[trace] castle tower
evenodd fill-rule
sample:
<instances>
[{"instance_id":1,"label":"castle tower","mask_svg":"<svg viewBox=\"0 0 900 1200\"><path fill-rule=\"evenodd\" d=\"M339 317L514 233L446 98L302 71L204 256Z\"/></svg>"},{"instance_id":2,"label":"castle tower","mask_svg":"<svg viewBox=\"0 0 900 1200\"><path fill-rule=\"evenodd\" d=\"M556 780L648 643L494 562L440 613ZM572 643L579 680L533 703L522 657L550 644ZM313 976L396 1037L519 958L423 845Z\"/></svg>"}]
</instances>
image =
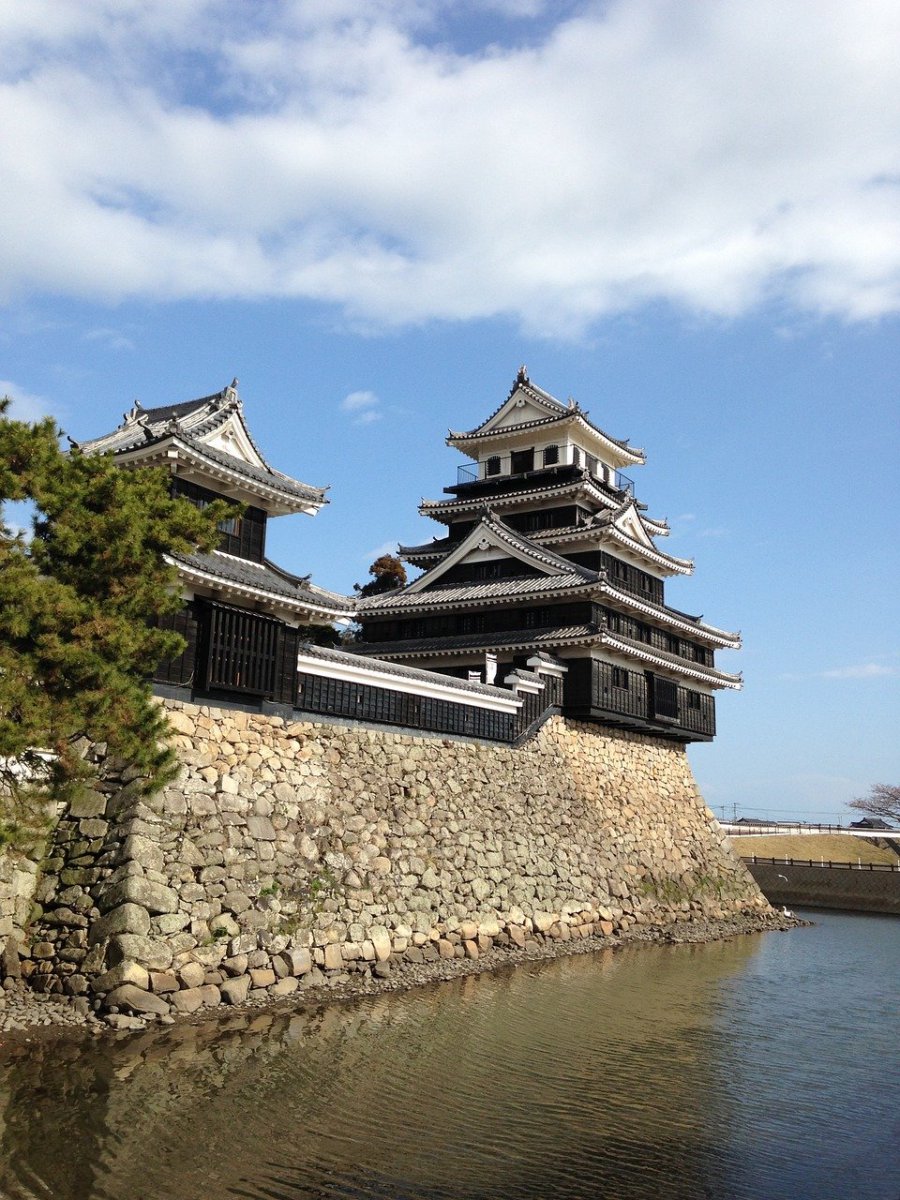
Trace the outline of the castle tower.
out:
<instances>
[{"instance_id":1,"label":"castle tower","mask_svg":"<svg viewBox=\"0 0 900 1200\"><path fill-rule=\"evenodd\" d=\"M539 654L556 656L566 665L564 714L683 741L710 740L715 732L715 690L741 688L741 677L718 670L713 660L716 648L740 648L740 637L665 605L665 579L693 572L693 562L664 553L655 542L669 533L666 522L649 517L624 469L644 464L644 452L603 432L573 400L564 405L531 382L523 366L504 402L474 430L450 433L446 442L470 458L442 500L423 500L419 511L447 527L443 536L423 545L400 547L400 555L424 573L402 589L362 601L363 652L465 677L484 668L486 654L498 656L498 681Z\"/></svg>"}]
</instances>

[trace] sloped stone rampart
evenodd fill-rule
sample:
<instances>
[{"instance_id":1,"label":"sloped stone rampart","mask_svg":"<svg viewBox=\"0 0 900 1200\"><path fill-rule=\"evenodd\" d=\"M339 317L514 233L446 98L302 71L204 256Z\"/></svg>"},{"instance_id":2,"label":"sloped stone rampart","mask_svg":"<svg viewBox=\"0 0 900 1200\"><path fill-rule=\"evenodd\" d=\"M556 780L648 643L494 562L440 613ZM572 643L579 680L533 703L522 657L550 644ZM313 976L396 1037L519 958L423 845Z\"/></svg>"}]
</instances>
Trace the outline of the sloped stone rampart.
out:
<instances>
[{"instance_id":1,"label":"sloped stone rampart","mask_svg":"<svg viewBox=\"0 0 900 1200\"><path fill-rule=\"evenodd\" d=\"M390 729L301 721L166 701L182 769L177 782L148 800L116 763L105 762L97 790L62 818L37 896L44 911L33 937L27 971L37 989L94 997L127 1013L183 1013L264 996L286 996L312 982L386 972L397 958L413 962L481 955L495 945L536 949L544 942L765 911L768 905L699 797L683 748L661 740L553 718L521 749L399 733Z\"/></svg>"}]
</instances>

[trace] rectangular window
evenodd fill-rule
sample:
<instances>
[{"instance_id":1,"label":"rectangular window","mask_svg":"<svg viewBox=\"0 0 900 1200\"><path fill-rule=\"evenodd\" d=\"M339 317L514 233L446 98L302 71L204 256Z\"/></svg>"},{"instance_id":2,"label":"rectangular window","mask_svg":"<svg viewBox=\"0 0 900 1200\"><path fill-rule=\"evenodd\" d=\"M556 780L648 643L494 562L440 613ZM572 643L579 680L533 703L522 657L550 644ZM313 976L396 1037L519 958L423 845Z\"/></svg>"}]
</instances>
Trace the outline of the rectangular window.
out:
<instances>
[{"instance_id":1,"label":"rectangular window","mask_svg":"<svg viewBox=\"0 0 900 1200\"><path fill-rule=\"evenodd\" d=\"M222 535L218 549L235 556L259 562L264 559L265 535L267 515L265 511L251 505L245 505L242 516L227 518L218 524ZM228 498L177 476L171 480L171 496L186 499L200 509L205 508L214 501Z\"/></svg>"},{"instance_id":2,"label":"rectangular window","mask_svg":"<svg viewBox=\"0 0 900 1200\"><path fill-rule=\"evenodd\" d=\"M671 680L666 679L653 675L652 679L653 685L653 704L655 717L670 720L677 720L678 716L677 691L677 685Z\"/></svg>"},{"instance_id":3,"label":"rectangular window","mask_svg":"<svg viewBox=\"0 0 900 1200\"><path fill-rule=\"evenodd\" d=\"M511 452L511 473L512 475L528 472L534 470L534 448L526 450Z\"/></svg>"},{"instance_id":4,"label":"rectangular window","mask_svg":"<svg viewBox=\"0 0 900 1200\"><path fill-rule=\"evenodd\" d=\"M614 667L612 671L612 686L624 690L628 690L629 686L629 674L626 669L618 667Z\"/></svg>"},{"instance_id":5,"label":"rectangular window","mask_svg":"<svg viewBox=\"0 0 900 1200\"><path fill-rule=\"evenodd\" d=\"M501 459L499 455L490 456L486 461L485 468L485 474L488 476L492 476L499 475L501 470Z\"/></svg>"},{"instance_id":6,"label":"rectangular window","mask_svg":"<svg viewBox=\"0 0 900 1200\"><path fill-rule=\"evenodd\" d=\"M552 617L551 610L546 607L527 609L524 614L524 628L538 628L552 625Z\"/></svg>"},{"instance_id":7,"label":"rectangular window","mask_svg":"<svg viewBox=\"0 0 900 1200\"><path fill-rule=\"evenodd\" d=\"M556 465L559 461L559 445L551 445L546 447L543 452L544 466Z\"/></svg>"},{"instance_id":8,"label":"rectangular window","mask_svg":"<svg viewBox=\"0 0 900 1200\"><path fill-rule=\"evenodd\" d=\"M208 607L209 615L207 666L205 683L207 687L269 695L273 694L279 665L284 627L279 621L246 611L212 603Z\"/></svg>"}]
</instances>

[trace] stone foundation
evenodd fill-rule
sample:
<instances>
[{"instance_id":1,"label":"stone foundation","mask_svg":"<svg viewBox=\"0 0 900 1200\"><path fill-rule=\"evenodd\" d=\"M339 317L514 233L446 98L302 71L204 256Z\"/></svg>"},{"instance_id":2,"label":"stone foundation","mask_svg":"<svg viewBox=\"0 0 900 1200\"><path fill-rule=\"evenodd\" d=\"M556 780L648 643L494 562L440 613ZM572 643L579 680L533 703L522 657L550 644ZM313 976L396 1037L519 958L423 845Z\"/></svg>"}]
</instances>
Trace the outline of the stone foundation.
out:
<instances>
[{"instance_id":1,"label":"stone foundation","mask_svg":"<svg viewBox=\"0 0 900 1200\"><path fill-rule=\"evenodd\" d=\"M120 764L103 761L99 785L74 803L61 820L35 896L44 911L34 930L25 972L37 989L87 997L122 1011L166 1015L267 996L282 997L311 984L389 972L392 963L478 957L496 945L538 949L545 943L768 911L765 899L726 841L699 795L683 748L671 742L552 718L529 744L519 749L362 727L303 721L166 701L182 769L177 782L148 800Z\"/></svg>"}]
</instances>

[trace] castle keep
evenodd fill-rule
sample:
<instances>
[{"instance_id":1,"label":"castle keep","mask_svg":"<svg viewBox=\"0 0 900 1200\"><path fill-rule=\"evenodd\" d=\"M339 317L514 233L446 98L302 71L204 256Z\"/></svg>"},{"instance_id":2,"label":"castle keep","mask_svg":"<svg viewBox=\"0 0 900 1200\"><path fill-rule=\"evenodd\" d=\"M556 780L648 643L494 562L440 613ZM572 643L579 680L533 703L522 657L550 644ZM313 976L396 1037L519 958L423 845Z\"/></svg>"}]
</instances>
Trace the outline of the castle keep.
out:
<instances>
[{"instance_id":1,"label":"castle keep","mask_svg":"<svg viewBox=\"0 0 900 1200\"><path fill-rule=\"evenodd\" d=\"M740 647L740 637L665 605L665 578L691 573L692 562L666 553L655 542L669 533L666 523L652 518L635 496L633 482L621 471L644 463L644 452L605 434L573 400L565 406L531 382L522 367L506 400L474 430L450 433L447 442L471 459L441 500L424 500L419 511L446 526L446 535L423 545L401 547L401 555L424 572L404 589L364 600L360 612L367 654L464 676L496 662L499 679L537 655L553 654L566 668L561 711L568 716L682 741L710 740L715 732L715 690L740 688L740 678L715 667L715 650Z\"/></svg>"}]
</instances>

